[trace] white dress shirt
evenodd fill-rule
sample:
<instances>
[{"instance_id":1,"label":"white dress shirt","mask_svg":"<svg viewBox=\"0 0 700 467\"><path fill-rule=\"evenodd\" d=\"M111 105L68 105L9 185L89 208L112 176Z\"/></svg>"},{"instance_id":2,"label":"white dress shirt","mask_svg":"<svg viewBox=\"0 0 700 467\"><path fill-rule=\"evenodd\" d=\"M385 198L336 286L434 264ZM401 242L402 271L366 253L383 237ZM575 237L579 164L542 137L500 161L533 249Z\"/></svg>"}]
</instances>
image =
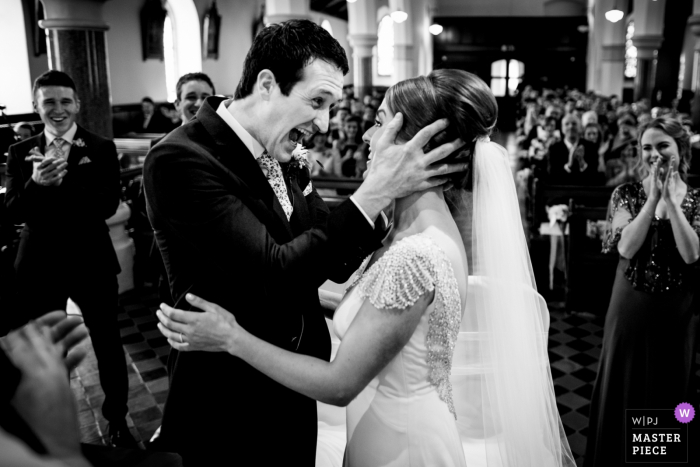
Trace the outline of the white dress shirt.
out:
<instances>
[{"instance_id":1,"label":"white dress shirt","mask_svg":"<svg viewBox=\"0 0 700 467\"><path fill-rule=\"evenodd\" d=\"M61 149L62 149L64 157L67 160L72 146L75 135L77 131L77 124L74 122L68 131L60 137L64 140L64 142ZM58 137L44 129L44 135L46 139L45 157L53 157L55 152L55 148L53 141Z\"/></svg>"}]
</instances>

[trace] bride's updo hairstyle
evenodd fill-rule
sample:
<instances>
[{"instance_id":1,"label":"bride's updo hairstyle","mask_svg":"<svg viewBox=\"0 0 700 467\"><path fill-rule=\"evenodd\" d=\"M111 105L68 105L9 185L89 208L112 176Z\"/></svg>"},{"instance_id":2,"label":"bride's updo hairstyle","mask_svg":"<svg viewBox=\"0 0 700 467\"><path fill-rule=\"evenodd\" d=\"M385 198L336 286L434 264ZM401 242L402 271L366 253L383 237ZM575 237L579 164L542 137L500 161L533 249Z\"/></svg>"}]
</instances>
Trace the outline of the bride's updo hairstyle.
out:
<instances>
[{"instance_id":1,"label":"bride's updo hairstyle","mask_svg":"<svg viewBox=\"0 0 700 467\"><path fill-rule=\"evenodd\" d=\"M449 126L443 131L434 136L424 148L425 153L441 145L459 138L466 143L464 147L444 159L447 163L459 157L470 162L477 139L490 136L491 132L495 125L498 113L497 103L489 87L477 76L462 70L448 69L433 70L429 75L401 81L388 89L385 98L388 107L393 114L400 112L403 116L403 126L397 137L397 141L408 141L421 129L439 119L445 118L449 119ZM455 174L452 181L455 188L471 190L472 184L471 163L468 171Z\"/></svg>"}]
</instances>

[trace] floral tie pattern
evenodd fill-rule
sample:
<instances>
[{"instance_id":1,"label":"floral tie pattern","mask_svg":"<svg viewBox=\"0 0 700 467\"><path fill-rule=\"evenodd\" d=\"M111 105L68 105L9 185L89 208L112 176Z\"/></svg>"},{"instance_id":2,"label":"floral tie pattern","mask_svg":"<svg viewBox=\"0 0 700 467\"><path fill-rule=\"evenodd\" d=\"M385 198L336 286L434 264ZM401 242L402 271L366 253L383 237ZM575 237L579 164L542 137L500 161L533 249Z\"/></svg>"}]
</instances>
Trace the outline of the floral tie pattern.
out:
<instances>
[{"instance_id":1,"label":"floral tie pattern","mask_svg":"<svg viewBox=\"0 0 700 467\"><path fill-rule=\"evenodd\" d=\"M53 142L54 148L54 155L56 158L60 158L65 159L65 153L63 149L63 145L65 142L65 140L59 137L60 138L55 138Z\"/></svg>"},{"instance_id":2,"label":"floral tie pattern","mask_svg":"<svg viewBox=\"0 0 700 467\"><path fill-rule=\"evenodd\" d=\"M278 161L272 157L265 151L262 156L258 159L258 163L266 176L283 209L288 220L290 220L292 214L293 208L289 198L285 182L283 178L282 169Z\"/></svg>"}]
</instances>

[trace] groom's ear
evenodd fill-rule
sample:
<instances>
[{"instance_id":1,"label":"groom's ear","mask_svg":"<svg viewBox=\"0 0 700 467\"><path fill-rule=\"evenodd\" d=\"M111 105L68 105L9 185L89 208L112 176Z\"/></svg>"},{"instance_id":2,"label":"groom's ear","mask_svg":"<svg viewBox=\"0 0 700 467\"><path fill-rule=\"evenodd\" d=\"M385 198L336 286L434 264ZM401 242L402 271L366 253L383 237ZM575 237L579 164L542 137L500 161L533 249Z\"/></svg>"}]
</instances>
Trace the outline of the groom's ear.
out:
<instances>
[{"instance_id":1,"label":"groom's ear","mask_svg":"<svg viewBox=\"0 0 700 467\"><path fill-rule=\"evenodd\" d=\"M256 88L258 92L263 100L269 100L274 90L277 85L275 77L273 73L268 69L264 69L259 72L256 84Z\"/></svg>"}]
</instances>

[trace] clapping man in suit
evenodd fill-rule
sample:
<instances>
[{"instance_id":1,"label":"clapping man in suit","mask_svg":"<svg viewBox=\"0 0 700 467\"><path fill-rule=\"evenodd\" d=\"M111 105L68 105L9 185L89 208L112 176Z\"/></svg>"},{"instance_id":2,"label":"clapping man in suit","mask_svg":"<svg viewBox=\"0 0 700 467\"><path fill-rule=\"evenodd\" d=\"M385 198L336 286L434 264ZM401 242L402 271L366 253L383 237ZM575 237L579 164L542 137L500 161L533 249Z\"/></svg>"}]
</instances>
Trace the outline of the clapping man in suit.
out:
<instances>
[{"instance_id":1,"label":"clapping man in suit","mask_svg":"<svg viewBox=\"0 0 700 467\"><path fill-rule=\"evenodd\" d=\"M603 184L603 174L598 171L598 154L594 144L582 138L582 128L581 123L577 115L572 113L566 115L562 121L562 127L564 139L551 145L547 156L548 168L548 183L555 185L570 185L589 186Z\"/></svg>"},{"instance_id":2,"label":"clapping man in suit","mask_svg":"<svg viewBox=\"0 0 700 467\"><path fill-rule=\"evenodd\" d=\"M10 147L8 155L6 209L14 224L24 223L15 265L18 284L18 312L14 315L19 325L53 310L64 309L69 296L79 306L90 332L97 359L101 386L105 394L102 411L109 424L110 441L117 446L132 447L136 445L126 425L128 382L126 363L117 322L117 302L119 265L105 221L115 213L120 201L120 171L114 143L86 130L75 122L81 104L73 79L64 72L50 70L38 77L33 86L34 107L44 124L44 132Z\"/></svg>"},{"instance_id":3,"label":"clapping man in suit","mask_svg":"<svg viewBox=\"0 0 700 467\"><path fill-rule=\"evenodd\" d=\"M330 356L330 341L317 290L327 278L342 284L371 252L379 247L387 229L374 223L392 199L445 182L445 174L465 169L465 163L429 165L458 149L464 143L452 142L423 155L422 144L416 142L376 149L375 167L355 194L330 213L313 186L304 157L296 151L301 139L329 129L330 109L342 99L343 75L349 71L344 48L323 28L307 20L293 20L265 28L257 35L245 60L243 74L234 98L209 97L193 121L171 132L148 154L143 172L149 215L166 267L177 308L194 309L185 299L189 291L232 310L241 324L258 336L282 348L328 360ZM237 358L222 352L180 352L177 356L163 418L161 439L166 447L181 454L186 465L314 465L317 431L316 402L275 382ZM437 122L422 132L421 137L443 130L446 123ZM401 116L389 125L401 126ZM209 331L216 331L216 323L209 323ZM184 335L177 335L178 341L186 342Z\"/></svg>"}]
</instances>

